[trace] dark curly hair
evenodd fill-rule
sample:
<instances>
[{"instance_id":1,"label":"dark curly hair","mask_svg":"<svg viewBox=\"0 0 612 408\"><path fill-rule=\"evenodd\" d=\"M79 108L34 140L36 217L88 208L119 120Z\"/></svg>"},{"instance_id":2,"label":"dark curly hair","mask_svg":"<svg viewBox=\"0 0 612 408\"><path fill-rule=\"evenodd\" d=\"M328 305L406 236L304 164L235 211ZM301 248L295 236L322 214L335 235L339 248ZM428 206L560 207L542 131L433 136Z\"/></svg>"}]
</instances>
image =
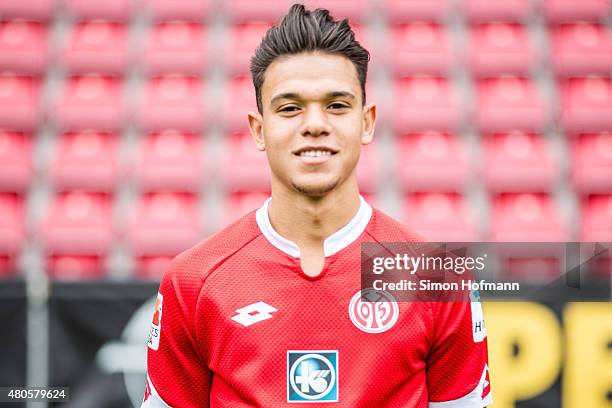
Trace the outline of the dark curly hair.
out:
<instances>
[{"instance_id":1,"label":"dark curly hair","mask_svg":"<svg viewBox=\"0 0 612 408\"><path fill-rule=\"evenodd\" d=\"M347 20L334 20L327 9L306 10L303 4L293 4L278 25L271 27L266 33L250 62L250 70L255 88L258 111L261 115L263 111L261 96L261 90L264 80L265 72L269 65L277 58L281 56L317 51L344 56L352 62L357 71L363 97L361 102L365 103L365 85L370 53L355 40L355 36Z\"/></svg>"}]
</instances>

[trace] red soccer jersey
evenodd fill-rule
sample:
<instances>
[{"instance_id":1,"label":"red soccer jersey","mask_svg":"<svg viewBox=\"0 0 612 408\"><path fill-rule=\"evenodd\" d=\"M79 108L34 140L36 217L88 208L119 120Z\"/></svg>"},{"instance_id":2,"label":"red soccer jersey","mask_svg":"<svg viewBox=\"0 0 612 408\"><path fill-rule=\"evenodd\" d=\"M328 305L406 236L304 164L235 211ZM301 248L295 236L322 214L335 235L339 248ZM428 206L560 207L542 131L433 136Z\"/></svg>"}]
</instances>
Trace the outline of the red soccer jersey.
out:
<instances>
[{"instance_id":1,"label":"red soccer jersey","mask_svg":"<svg viewBox=\"0 0 612 408\"><path fill-rule=\"evenodd\" d=\"M320 406L363 407L462 407L482 407L491 403L487 363L487 346L479 303L461 302L362 302L360 271L361 242L415 242L417 238L388 216L371 208L362 198L359 211L347 225L324 241L325 264L322 273L313 279L301 271L298 246L274 232L268 217L269 200L258 210L247 215L232 225L175 258L162 278L154 314L148 352L148 375L143 407L278 407L307 402ZM366 296L373 300L386 294L372 290Z\"/></svg>"}]
</instances>

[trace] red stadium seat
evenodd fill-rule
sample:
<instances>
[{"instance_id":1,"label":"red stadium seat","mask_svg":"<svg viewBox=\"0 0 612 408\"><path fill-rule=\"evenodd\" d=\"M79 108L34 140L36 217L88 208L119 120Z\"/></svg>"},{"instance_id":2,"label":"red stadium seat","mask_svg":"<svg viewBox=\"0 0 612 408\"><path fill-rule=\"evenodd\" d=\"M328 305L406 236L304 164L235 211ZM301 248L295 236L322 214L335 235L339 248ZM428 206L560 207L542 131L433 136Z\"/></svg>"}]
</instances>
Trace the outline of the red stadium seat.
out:
<instances>
[{"instance_id":1,"label":"red stadium seat","mask_svg":"<svg viewBox=\"0 0 612 408\"><path fill-rule=\"evenodd\" d=\"M569 241L570 237L569 228L551 197L545 194L510 193L499 195L493 198L491 217L491 240L499 242L523 242L514 247L508 245L500 247L501 263L502 270L506 278L519 278L526 281L549 281L558 277L563 267L562 251L560 245L529 245L524 243L535 242L545 243Z\"/></svg>"},{"instance_id":2,"label":"red stadium seat","mask_svg":"<svg viewBox=\"0 0 612 408\"><path fill-rule=\"evenodd\" d=\"M384 8L384 13L387 20L394 23L402 23L412 21L441 21L445 19L451 8L451 2L448 0L387 0L380 3Z\"/></svg>"},{"instance_id":3,"label":"red stadium seat","mask_svg":"<svg viewBox=\"0 0 612 408\"><path fill-rule=\"evenodd\" d=\"M71 281L78 280L99 279L104 277L106 269L106 261L107 257L103 255L85 255L55 254L47 256L46 262L48 275L55 280Z\"/></svg>"},{"instance_id":4,"label":"red stadium seat","mask_svg":"<svg viewBox=\"0 0 612 408\"><path fill-rule=\"evenodd\" d=\"M135 8L136 2L132 0L106 0L102 2L87 0L64 0L64 3L69 13L73 16L79 19L107 19L117 21L125 21L129 20Z\"/></svg>"},{"instance_id":5,"label":"red stadium seat","mask_svg":"<svg viewBox=\"0 0 612 408\"><path fill-rule=\"evenodd\" d=\"M501 242L553 242L568 241L570 237L568 225L550 196L542 193L504 193L494 197L491 216L491 240Z\"/></svg>"},{"instance_id":6,"label":"red stadium seat","mask_svg":"<svg viewBox=\"0 0 612 408\"><path fill-rule=\"evenodd\" d=\"M418 234L428 241L449 242L470 242L479 240L479 234L473 221L468 204L462 195L454 193L421 193L406 195L404 202L404 223Z\"/></svg>"},{"instance_id":7,"label":"red stadium seat","mask_svg":"<svg viewBox=\"0 0 612 408\"><path fill-rule=\"evenodd\" d=\"M255 50L260 44L266 31L270 28L271 24L262 22L253 23L237 24L231 28L228 46L224 54L226 59L226 63L231 71L235 75L246 75L249 71L250 59L253 55Z\"/></svg>"},{"instance_id":8,"label":"red stadium seat","mask_svg":"<svg viewBox=\"0 0 612 408\"><path fill-rule=\"evenodd\" d=\"M0 279L14 275L17 271L17 258L21 249L25 243L25 221L23 199L16 194L12 194L0 193L0 214L3 214L0 218Z\"/></svg>"},{"instance_id":9,"label":"red stadium seat","mask_svg":"<svg viewBox=\"0 0 612 408\"><path fill-rule=\"evenodd\" d=\"M590 246L595 251L591 255L597 254L597 259L591 261L588 269L594 276L598 276L608 283L612 275L612 255L610 251L610 242L612 242L612 195L593 195L585 198L582 203L580 238L580 242L590 242L595 244ZM602 249L608 249L604 253Z\"/></svg>"},{"instance_id":10,"label":"red stadium seat","mask_svg":"<svg viewBox=\"0 0 612 408\"><path fill-rule=\"evenodd\" d=\"M610 10L610 4L609 0L541 0L544 14L547 19L551 22L558 23L562 22L587 21L598 21L603 20Z\"/></svg>"},{"instance_id":11,"label":"red stadium seat","mask_svg":"<svg viewBox=\"0 0 612 408\"><path fill-rule=\"evenodd\" d=\"M484 157L484 167L485 181L489 190L493 192L538 192L551 190L559 172L558 166L553 159L551 150L546 140L536 134L514 131L514 132L494 134L486 137L484 145L485 152Z\"/></svg>"},{"instance_id":12,"label":"red stadium seat","mask_svg":"<svg viewBox=\"0 0 612 408\"><path fill-rule=\"evenodd\" d=\"M158 190L183 191L198 191L206 174L204 168L202 143L196 135L169 130L151 134L141 139L135 173L136 180L141 190L150 191Z\"/></svg>"},{"instance_id":13,"label":"red stadium seat","mask_svg":"<svg viewBox=\"0 0 612 408\"><path fill-rule=\"evenodd\" d=\"M51 177L56 187L61 190L83 190L99 192L113 192L119 182L121 174L119 160L118 141L116 135L95 131L80 131L63 134L59 139L51 168Z\"/></svg>"},{"instance_id":14,"label":"red stadium seat","mask_svg":"<svg viewBox=\"0 0 612 408\"><path fill-rule=\"evenodd\" d=\"M585 199L582 206L582 216L580 241L593 242L612 242L612 195L594 195Z\"/></svg>"},{"instance_id":15,"label":"red stadium seat","mask_svg":"<svg viewBox=\"0 0 612 408\"><path fill-rule=\"evenodd\" d=\"M572 153L572 172L571 176L573 184L578 191L584 194L601 192L612 193L612 132L602 132L594 134L583 134L573 140Z\"/></svg>"},{"instance_id":16,"label":"red stadium seat","mask_svg":"<svg viewBox=\"0 0 612 408\"><path fill-rule=\"evenodd\" d=\"M0 129L18 129L22 131L31 131L36 127L40 119L39 98L39 93L40 81L34 78L17 76L10 74L0 74Z\"/></svg>"},{"instance_id":17,"label":"red stadium seat","mask_svg":"<svg viewBox=\"0 0 612 408\"><path fill-rule=\"evenodd\" d=\"M0 2L0 17L11 19L21 18L42 21L52 20L58 1L54 0L4 0Z\"/></svg>"},{"instance_id":18,"label":"red stadium seat","mask_svg":"<svg viewBox=\"0 0 612 408\"><path fill-rule=\"evenodd\" d=\"M127 29L125 25L94 20L78 23L74 28L64 50L61 61L71 73L76 74L96 73L105 74L115 74L119 75L126 71L130 62L127 38Z\"/></svg>"},{"instance_id":19,"label":"red stadium seat","mask_svg":"<svg viewBox=\"0 0 612 408\"><path fill-rule=\"evenodd\" d=\"M136 210L132 215L126 235L133 252L137 256L176 255L192 246L204 237L203 233L202 220L199 210L197 196L185 193L167 193L159 192L146 194L142 196L136 206Z\"/></svg>"},{"instance_id":20,"label":"red stadium seat","mask_svg":"<svg viewBox=\"0 0 612 408\"><path fill-rule=\"evenodd\" d=\"M461 122L461 112L456 95L448 80L440 78L421 76L400 79L395 82L395 104L398 108L393 117L395 129L399 132L421 131L433 129L440 130L454 130Z\"/></svg>"},{"instance_id":21,"label":"red stadium seat","mask_svg":"<svg viewBox=\"0 0 612 408\"><path fill-rule=\"evenodd\" d=\"M250 21L265 21L275 23L286 13L293 2L286 0L259 0L255 2L251 0L227 0L221 3L225 9L225 13L229 16L232 21L238 23L244 23Z\"/></svg>"},{"instance_id":22,"label":"red stadium seat","mask_svg":"<svg viewBox=\"0 0 612 408\"><path fill-rule=\"evenodd\" d=\"M553 29L552 44L553 51L552 56L553 65L558 75L569 76L595 74L607 75L612 73L612 40L606 31L606 26L584 23L562 25Z\"/></svg>"},{"instance_id":23,"label":"red stadium seat","mask_svg":"<svg viewBox=\"0 0 612 408\"><path fill-rule=\"evenodd\" d=\"M23 192L28 189L32 176L32 142L29 135L19 132L9 132L0 130L0 191Z\"/></svg>"},{"instance_id":24,"label":"red stadium seat","mask_svg":"<svg viewBox=\"0 0 612 408\"><path fill-rule=\"evenodd\" d=\"M251 192L249 193L235 193L228 196L224 199L223 206L223 210L221 219L221 223L218 227L218 230L230 224L251 211L259 208L270 195L268 192Z\"/></svg>"},{"instance_id":25,"label":"red stadium seat","mask_svg":"<svg viewBox=\"0 0 612 408\"><path fill-rule=\"evenodd\" d=\"M223 108L221 112L221 119L226 129L230 132L243 132L248 130L248 124L246 115L248 111L257 112L257 107L254 87L251 78L247 76L233 78L233 79L227 83L228 90L223 94Z\"/></svg>"},{"instance_id":26,"label":"red stadium seat","mask_svg":"<svg viewBox=\"0 0 612 408\"><path fill-rule=\"evenodd\" d=\"M98 193L86 193L78 191L57 194L47 211L39 231L44 247L48 254L73 256L77 255L94 256L105 254L109 251L114 240L114 231L112 221L112 200L109 195Z\"/></svg>"},{"instance_id":27,"label":"red stadium seat","mask_svg":"<svg viewBox=\"0 0 612 408\"><path fill-rule=\"evenodd\" d=\"M447 34L442 25L435 23L414 22L407 24L396 25L391 28L391 45L389 66L397 76L420 74L442 75L449 72L455 60Z\"/></svg>"},{"instance_id":28,"label":"red stadium seat","mask_svg":"<svg viewBox=\"0 0 612 408\"><path fill-rule=\"evenodd\" d=\"M21 20L0 21L0 71L11 71L23 74L32 75L41 75L46 68L47 58L47 26L38 22L28 22Z\"/></svg>"},{"instance_id":29,"label":"red stadium seat","mask_svg":"<svg viewBox=\"0 0 612 408\"><path fill-rule=\"evenodd\" d=\"M575 78L569 79L561 84L562 103L561 108L561 123L569 133L607 131L612 129L612 85L612 79L600 77L588 77L586 78Z\"/></svg>"},{"instance_id":30,"label":"red stadium seat","mask_svg":"<svg viewBox=\"0 0 612 408\"><path fill-rule=\"evenodd\" d=\"M82 129L94 129L115 132L122 126L125 119L125 115L122 97L121 81L116 78L93 75L73 77L65 82L57 101L55 109L56 121L61 130Z\"/></svg>"},{"instance_id":31,"label":"red stadium seat","mask_svg":"<svg viewBox=\"0 0 612 408\"><path fill-rule=\"evenodd\" d=\"M526 20L533 12L531 0L505 0L501 1L479 0L464 0L462 5L464 13L470 21L510 21L514 22Z\"/></svg>"},{"instance_id":32,"label":"red stadium seat","mask_svg":"<svg viewBox=\"0 0 612 408\"><path fill-rule=\"evenodd\" d=\"M139 115L140 126L144 129L150 131L173 129L196 133L201 131L206 121L204 106L204 93L202 79L195 77L191 77L170 75L151 79L146 86L142 97Z\"/></svg>"},{"instance_id":33,"label":"red stadium seat","mask_svg":"<svg viewBox=\"0 0 612 408\"><path fill-rule=\"evenodd\" d=\"M17 268L18 268L17 263L16 256L8 254L0 254L0 279L11 277L16 274Z\"/></svg>"},{"instance_id":34,"label":"red stadium seat","mask_svg":"<svg viewBox=\"0 0 612 408\"><path fill-rule=\"evenodd\" d=\"M397 162L398 166L397 173L404 189L411 191L462 191L469 180L471 171L464 147L457 138L446 133L434 131L428 131L421 133L415 133L402 136L398 141L399 145Z\"/></svg>"},{"instance_id":35,"label":"red stadium seat","mask_svg":"<svg viewBox=\"0 0 612 408\"><path fill-rule=\"evenodd\" d=\"M534 47L532 47L524 26L518 24L504 23L492 23L473 26L471 30L470 52L469 57L472 70L477 76L487 76L507 74L526 75L535 68L537 59Z\"/></svg>"},{"instance_id":36,"label":"red stadium seat","mask_svg":"<svg viewBox=\"0 0 612 408\"><path fill-rule=\"evenodd\" d=\"M478 104L475 119L478 126L485 132L506 131L511 130L534 131L539 132L548 122L548 111L541 96L538 92L534 83L526 79L508 76L481 80L478 85L477 94Z\"/></svg>"},{"instance_id":37,"label":"red stadium seat","mask_svg":"<svg viewBox=\"0 0 612 408\"><path fill-rule=\"evenodd\" d=\"M246 192L270 192L270 173L265 152L258 151L254 143L249 134L242 134L236 134L226 138L224 152L219 170L219 174L223 179L224 185L227 191Z\"/></svg>"},{"instance_id":38,"label":"red stadium seat","mask_svg":"<svg viewBox=\"0 0 612 408\"><path fill-rule=\"evenodd\" d=\"M176 0L144 0L145 7L154 20L160 21L181 20L191 21L200 23L211 16L214 9L215 0L181 0L179 7Z\"/></svg>"},{"instance_id":39,"label":"red stadium seat","mask_svg":"<svg viewBox=\"0 0 612 408\"><path fill-rule=\"evenodd\" d=\"M372 2L368 0L306 0L305 3L307 8L313 9L320 8L324 8L330 10L330 14L336 19L342 19L347 18L352 22L360 22L368 19L372 12Z\"/></svg>"},{"instance_id":40,"label":"red stadium seat","mask_svg":"<svg viewBox=\"0 0 612 408\"><path fill-rule=\"evenodd\" d=\"M206 41L204 27L199 24L182 21L173 21L156 24L148 37L144 46L142 63L149 72L157 75L162 74L181 73L199 76L207 63L209 53L205 48Z\"/></svg>"},{"instance_id":41,"label":"red stadium seat","mask_svg":"<svg viewBox=\"0 0 612 408\"><path fill-rule=\"evenodd\" d=\"M141 279L145 279L159 281L163 275L174 256L163 256L141 256L136 258L136 276Z\"/></svg>"},{"instance_id":42,"label":"red stadium seat","mask_svg":"<svg viewBox=\"0 0 612 408\"><path fill-rule=\"evenodd\" d=\"M21 249L25 242L25 210L22 196L12 193L0 193L0 213L3 217L0 217L0 254L4 255L17 253Z\"/></svg>"}]
</instances>

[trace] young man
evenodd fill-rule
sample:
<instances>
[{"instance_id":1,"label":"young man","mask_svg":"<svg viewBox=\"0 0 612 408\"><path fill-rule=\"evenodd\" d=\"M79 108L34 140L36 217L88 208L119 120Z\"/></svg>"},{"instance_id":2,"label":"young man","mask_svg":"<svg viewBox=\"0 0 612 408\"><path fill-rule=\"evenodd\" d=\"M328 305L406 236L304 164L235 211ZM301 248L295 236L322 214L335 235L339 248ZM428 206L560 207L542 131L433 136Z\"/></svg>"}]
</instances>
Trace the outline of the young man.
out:
<instances>
[{"instance_id":1,"label":"young man","mask_svg":"<svg viewBox=\"0 0 612 408\"><path fill-rule=\"evenodd\" d=\"M252 59L251 66L259 113L248 113L248 121L257 149L266 152L272 173L271 197L261 208L175 258L161 281L149 342L147 387L142 407L280 407L302 402L344 407L482 407L489 403L486 338L473 337L470 303L431 302L397 303L384 292L360 291L360 249L363 242L412 242L417 239L395 221L368 205L359 195L355 172L361 145L372 142L376 119L376 106L365 103L365 84L369 54L356 41L347 21L334 21L326 10L309 11L295 4L279 25L270 29ZM387 300L373 304L364 300Z\"/></svg>"}]
</instances>

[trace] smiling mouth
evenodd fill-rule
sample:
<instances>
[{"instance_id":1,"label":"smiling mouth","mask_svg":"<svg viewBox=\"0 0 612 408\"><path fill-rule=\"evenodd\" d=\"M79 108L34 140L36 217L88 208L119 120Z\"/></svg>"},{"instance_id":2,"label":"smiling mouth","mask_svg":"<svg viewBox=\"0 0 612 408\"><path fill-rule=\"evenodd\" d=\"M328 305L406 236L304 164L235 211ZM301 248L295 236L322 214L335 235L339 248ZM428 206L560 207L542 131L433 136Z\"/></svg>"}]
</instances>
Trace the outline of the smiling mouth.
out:
<instances>
[{"instance_id":1,"label":"smiling mouth","mask_svg":"<svg viewBox=\"0 0 612 408\"><path fill-rule=\"evenodd\" d=\"M331 151L311 150L310 150L302 152L298 154L298 156L303 157L312 157L331 156L333 153Z\"/></svg>"},{"instance_id":2,"label":"smiling mouth","mask_svg":"<svg viewBox=\"0 0 612 408\"><path fill-rule=\"evenodd\" d=\"M337 151L332 150L327 148L305 148L297 151L293 154L299 157L318 157L331 156L337 154Z\"/></svg>"}]
</instances>

